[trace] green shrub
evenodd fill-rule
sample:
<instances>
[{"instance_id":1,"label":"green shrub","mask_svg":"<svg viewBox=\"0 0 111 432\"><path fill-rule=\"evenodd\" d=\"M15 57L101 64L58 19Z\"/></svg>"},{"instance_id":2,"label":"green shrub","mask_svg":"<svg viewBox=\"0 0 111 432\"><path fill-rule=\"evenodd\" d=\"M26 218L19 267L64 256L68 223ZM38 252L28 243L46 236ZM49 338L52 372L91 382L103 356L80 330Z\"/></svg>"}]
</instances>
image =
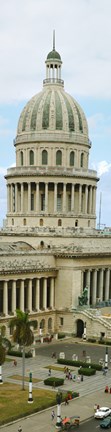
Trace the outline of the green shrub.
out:
<instances>
[{"instance_id":1,"label":"green shrub","mask_svg":"<svg viewBox=\"0 0 111 432\"><path fill-rule=\"evenodd\" d=\"M87 341L92 343L96 343L96 339L92 338L88 338L90 339L87 339Z\"/></svg>"},{"instance_id":2,"label":"green shrub","mask_svg":"<svg viewBox=\"0 0 111 432\"><path fill-rule=\"evenodd\" d=\"M57 387L64 384L64 379L55 377L50 377L46 379L45 378L44 383L45 385Z\"/></svg>"},{"instance_id":3,"label":"green shrub","mask_svg":"<svg viewBox=\"0 0 111 432\"><path fill-rule=\"evenodd\" d=\"M97 370L90 367L89 369L88 367L86 368L87 367L83 368L85 367L81 368L78 370L78 374L81 375L90 376L95 375L96 371Z\"/></svg>"},{"instance_id":4,"label":"green shrub","mask_svg":"<svg viewBox=\"0 0 111 432\"><path fill-rule=\"evenodd\" d=\"M14 350L8 350L8 353L7 354L14 357L14 356L17 357L22 357L22 352ZM32 357L32 353L30 352L26 352L25 355L26 358L28 358Z\"/></svg>"},{"instance_id":5,"label":"green shrub","mask_svg":"<svg viewBox=\"0 0 111 432\"><path fill-rule=\"evenodd\" d=\"M65 334L63 333L58 333L58 339L62 339L65 338Z\"/></svg>"},{"instance_id":6,"label":"green shrub","mask_svg":"<svg viewBox=\"0 0 111 432\"><path fill-rule=\"evenodd\" d=\"M58 359L57 358L57 361L59 364L63 364L69 366L73 366L77 367L81 366L85 368L88 368L89 366L94 369L100 371L102 370L102 365L91 363L87 363L82 361L76 360L78 361L74 360Z\"/></svg>"}]
</instances>

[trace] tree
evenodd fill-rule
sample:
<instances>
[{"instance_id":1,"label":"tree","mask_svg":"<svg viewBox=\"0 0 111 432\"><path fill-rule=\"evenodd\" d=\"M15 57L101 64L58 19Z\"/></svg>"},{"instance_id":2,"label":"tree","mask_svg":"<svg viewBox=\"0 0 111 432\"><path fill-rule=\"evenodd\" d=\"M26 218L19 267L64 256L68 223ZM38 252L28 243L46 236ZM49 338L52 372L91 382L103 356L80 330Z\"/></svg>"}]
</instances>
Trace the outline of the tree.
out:
<instances>
[{"instance_id":1,"label":"tree","mask_svg":"<svg viewBox=\"0 0 111 432\"><path fill-rule=\"evenodd\" d=\"M10 341L3 335L5 334L3 326L0 329L0 334L1 332L0 337L0 384L4 383L3 382L2 377L2 366L5 361L6 354L7 350L8 347L9 349L11 345Z\"/></svg>"},{"instance_id":2,"label":"tree","mask_svg":"<svg viewBox=\"0 0 111 432\"><path fill-rule=\"evenodd\" d=\"M31 328L32 326L35 330L37 327L37 321L35 320L29 320L29 314L21 311L22 310L17 309L16 312L16 316L10 320L9 325L10 328L13 329L13 340L14 342L19 344L19 345L22 349L22 390L24 390L24 386L25 368L25 348L26 346L30 346L33 342L34 340L34 336L33 332Z\"/></svg>"}]
</instances>

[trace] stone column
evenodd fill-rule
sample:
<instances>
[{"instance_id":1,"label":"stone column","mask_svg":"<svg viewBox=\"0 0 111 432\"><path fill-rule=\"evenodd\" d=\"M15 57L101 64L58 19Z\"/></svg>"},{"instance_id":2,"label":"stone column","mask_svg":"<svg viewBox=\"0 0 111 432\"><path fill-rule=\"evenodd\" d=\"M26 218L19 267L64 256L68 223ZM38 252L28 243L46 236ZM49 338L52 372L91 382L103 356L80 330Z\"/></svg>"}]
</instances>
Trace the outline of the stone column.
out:
<instances>
[{"instance_id":1,"label":"stone column","mask_svg":"<svg viewBox=\"0 0 111 432\"><path fill-rule=\"evenodd\" d=\"M14 279L12 282L12 311L14 314L15 316L16 312L16 282Z\"/></svg>"},{"instance_id":2,"label":"stone column","mask_svg":"<svg viewBox=\"0 0 111 432\"><path fill-rule=\"evenodd\" d=\"M106 273L105 284L105 300L106 302L109 298L109 290L110 276L110 270L108 269L106 269Z\"/></svg>"},{"instance_id":3,"label":"stone column","mask_svg":"<svg viewBox=\"0 0 111 432\"><path fill-rule=\"evenodd\" d=\"M103 301L103 269L100 269L99 274L99 295L100 301Z\"/></svg>"},{"instance_id":4,"label":"stone column","mask_svg":"<svg viewBox=\"0 0 111 432\"><path fill-rule=\"evenodd\" d=\"M36 211L38 214L39 210L39 183L36 183Z\"/></svg>"},{"instance_id":5,"label":"stone column","mask_svg":"<svg viewBox=\"0 0 111 432\"><path fill-rule=\"evenodd\" d=\"M89 214L92 214L92 199L93 201L92 194L92 186L90 186L89 193Z\"/></svg>"},{"instance_id":6,"label":"stone column","mask_svg":"<svg viewBox=\"0 0 111 432\"><path fill-rule=\"evenodd\" d=\"M28 212L30 212L31 208L31 183L28 183Z\"/></svg>"},{"instance_id":7,"label":"stone column","mask_svg":"<svg viewBox=\"0 0 111 432\"><path fill-rule=\"evenodd\" d=\"M18 208L18 203L17 198L18 200L17 187L17 182L15 185L15 212L17 212Z\"/></svg>"},{"instance_id":8,"label":"stone column","mask_svg":"<svg viewBox=\"0 0 111 432\"><path fill-rule=\"evenodd\" d=\"M85 214L87 214L88 208L88 187L86 184L85 189Z\"/></svg>"},{"instance_id":9,"label":"stone column","mask_svg":"<svg viewBox=\"0 0 111 432\"><path fill-rule=\"evenodd\" d=\"M35 303L35 307L39 312L40 308L40 279L36 279L36 288Z\"/></svg>"},{"instance_id":10,"label":"stone column","mask_svg":"<svg viewBox=\"0 0 111 432\"><path fill-rule=\"evenodd\" d=\"M44 278L43 283L43 305L44 309L47 309L47 280L48 279Z\"/></svg>"},{"instance_id":11,"label":"stone column","mask_svg":"<svg viewBox=\"0 0 111 432\"><path fill-rule=\"evenodd\" d=\"M8 281L4 281L3 290L3 312L7 317L8 313Z\"/></svg>"},{"instance_id":12,"label":"stone column","mask_svg":"<svg viewBox=\"0 0 111 432\"><path fill-rule=\"evenodd\" d=\"M23 187L23 182L21 185L21 213L23 213L23 204L24 200Z\"/></svg>"},{"instance_id":13,"label":"stone column","mask_svg":"<svg viewBox=\"0 0 111 432\"><path fill-rule=\"evenodd\" d=\"M54 183L54 213L58 212L57 211L57 183Z\"/></svg>"},{"instance_id":14,"label":"stone column","mask_svg":"<svg viewBox=\"0 0 111 432\"><path fill-rule=\"evenodd\" d=\"M92 213L95 214L96 210L96 187L94 187L93 190L93 200Z\"/></svg>"},{"instance_id":15,"label":"stone column","mask_svg":"<svg viewBox=\"0 0 111 432\"><path fill-rule=\"evenodd\" d=\"M53 309L55 305L54 304L54 278L51 278L50 294L50 305L52 308Z\"/></svg>"},{"instance_id":16,"label":"stone column","mask_svg":"<svg viewBox=\"0 0 111 432\"><path fill-rule=\"evenodd\" d=\"M96 304L97 290L97 270L95 270L97 269L93 270L92 275L92 305L94 306Z\"/></svg>"},{"instance_id":17,"label":"stone column","mask_svg":"<svg viewBox=\"0 0 111 432\"><path fill-rule=\"evenodd\" d=\"M71 195L71 211L74 211L74 198L75 190L75 186L76 185L72 184Z\"/></svg>"},{"instance_id":18,"label":"stone column","mask_svg":"<svg viewBox=\"0 0 111 432\"><path fill-rule=\"evenodd\" d=\"M32 311L32 281L30 278L28 285L28 309L31 313Z\"/></svg>"},{"instance_id":19,"label":"stone column","mask_svg":"<svg viewBox=\"0 0 111 432\"><path fill-rule=\"evenodd\" d=\"M48 210L48 185L49 184L45 183L45 211L47 214Z\"/></svg>"},{"instance_id":20,"label":"stone column","mask_svg":"<svg viewBox=\"0 0 111 432\"><path fill-rule=\"evenodd\" d=\"M82 187L80 183L79 186L79 213L81 213L81 205L82 191Z\"/></svg>"},{"instance_id":21,"label":"stone column","mask_svg":"<svg viewBox=\"0 0 111 432\"><path fill-rule=\"evenodd\" d=\"M24 280L21 280L20 287L20 311L21 309L24 313Z\"/></svg>"},{"instance_id":22,"label":"stone column","mask_svg":"<svg viewBox=\"0 0 111 432\"><path fill-rule=\"evenodd\" d=\"M66 213L66 184L63 184L63 213Z\"/></svg>"},{"instance_id":23,"label":"stone column","mask_svg":"<svg viewBox=\"0 0 111 432\"><path fill-rule=\"evenodd\" d=\"M7 183L7 212L11 211L10 210L9 203L10 203L9 196L9 185Z\"/></svg>"},{"instance_id":24,"label":"stone column","mask_svg":"<svg viewBox=\"0 0 111 432\"><path fill-rule=\"evenodd\" d=\"M13 211L13 184L11 184L11 188L10 197L10 205L11 209L10 209L12 213Z\"/></svg>"},{"instance_id":25,"label":"stone column","mask_svg":"<svg viewBox=\"0 0 111 432\"><path fill-rule=\"evenodd\" d=\"M90 304L90 285L91 271L89 270L87 270L86 275L86 285L88 288L88 304Z\"/></svg>"}]
</instances>

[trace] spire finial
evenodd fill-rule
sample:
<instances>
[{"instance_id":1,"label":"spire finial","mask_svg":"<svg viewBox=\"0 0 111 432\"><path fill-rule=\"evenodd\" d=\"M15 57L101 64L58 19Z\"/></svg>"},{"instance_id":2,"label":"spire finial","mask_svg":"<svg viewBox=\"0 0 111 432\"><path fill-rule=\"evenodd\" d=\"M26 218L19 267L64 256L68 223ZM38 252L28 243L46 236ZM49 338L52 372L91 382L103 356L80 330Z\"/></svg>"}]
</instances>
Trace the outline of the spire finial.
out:
<instances>
[{"instance_id":1,"label":"spire finial","mask_svg":"<svg viewBox=\"0 0 111 432\"><path fill-rule=\"evenodd\" d=\"M55 30L53 30L53 51L55 51Z\"/></svg>"}]
</instances>

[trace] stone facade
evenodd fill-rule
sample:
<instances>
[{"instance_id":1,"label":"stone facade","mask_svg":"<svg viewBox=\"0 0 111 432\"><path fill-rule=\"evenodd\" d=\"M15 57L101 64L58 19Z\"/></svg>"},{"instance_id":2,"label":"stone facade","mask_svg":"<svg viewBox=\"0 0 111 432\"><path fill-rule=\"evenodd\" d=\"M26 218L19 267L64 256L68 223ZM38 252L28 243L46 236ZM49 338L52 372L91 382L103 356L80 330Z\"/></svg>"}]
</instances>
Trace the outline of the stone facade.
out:
<instances>
[{"instance_id":1,"label":"stone facade","mask_svg":"<svg viewBox=\"0 0 111 432\"><path fill-rule=\"evenodd\" d=\"M62 63L61 58L53 46L52 52L48 54L46 61L46 78L43 83L43 90L29 101L22 112L18 124L17 135L14 141L16 156L16 168L8 168L6 177L7 185L7 211L6 220L0 234L0 322L6 326L6 332L9 337L8 320L15 315L17 308L29 312L31 318L37 319L37 329L35 333L35 337L41 333L41 328L44 335L48 333L55 334L63 332L80 336L84 333L84 325L87 329L87 336L95 335L98 339L102 333L108 338L110 334L110 318L101 316L100 311L96 306L102 304L109 307L111 296L111 235L96 230L96 191L98 179L96 171L90 170L88 166L91 144L88 134L87 120L79 104L69 95L64 90L64 83L61 77L61 69ZM80 307L78 300L87 285L88 291L88 298L87 305Z\"/></svg>"}]
</instances>

